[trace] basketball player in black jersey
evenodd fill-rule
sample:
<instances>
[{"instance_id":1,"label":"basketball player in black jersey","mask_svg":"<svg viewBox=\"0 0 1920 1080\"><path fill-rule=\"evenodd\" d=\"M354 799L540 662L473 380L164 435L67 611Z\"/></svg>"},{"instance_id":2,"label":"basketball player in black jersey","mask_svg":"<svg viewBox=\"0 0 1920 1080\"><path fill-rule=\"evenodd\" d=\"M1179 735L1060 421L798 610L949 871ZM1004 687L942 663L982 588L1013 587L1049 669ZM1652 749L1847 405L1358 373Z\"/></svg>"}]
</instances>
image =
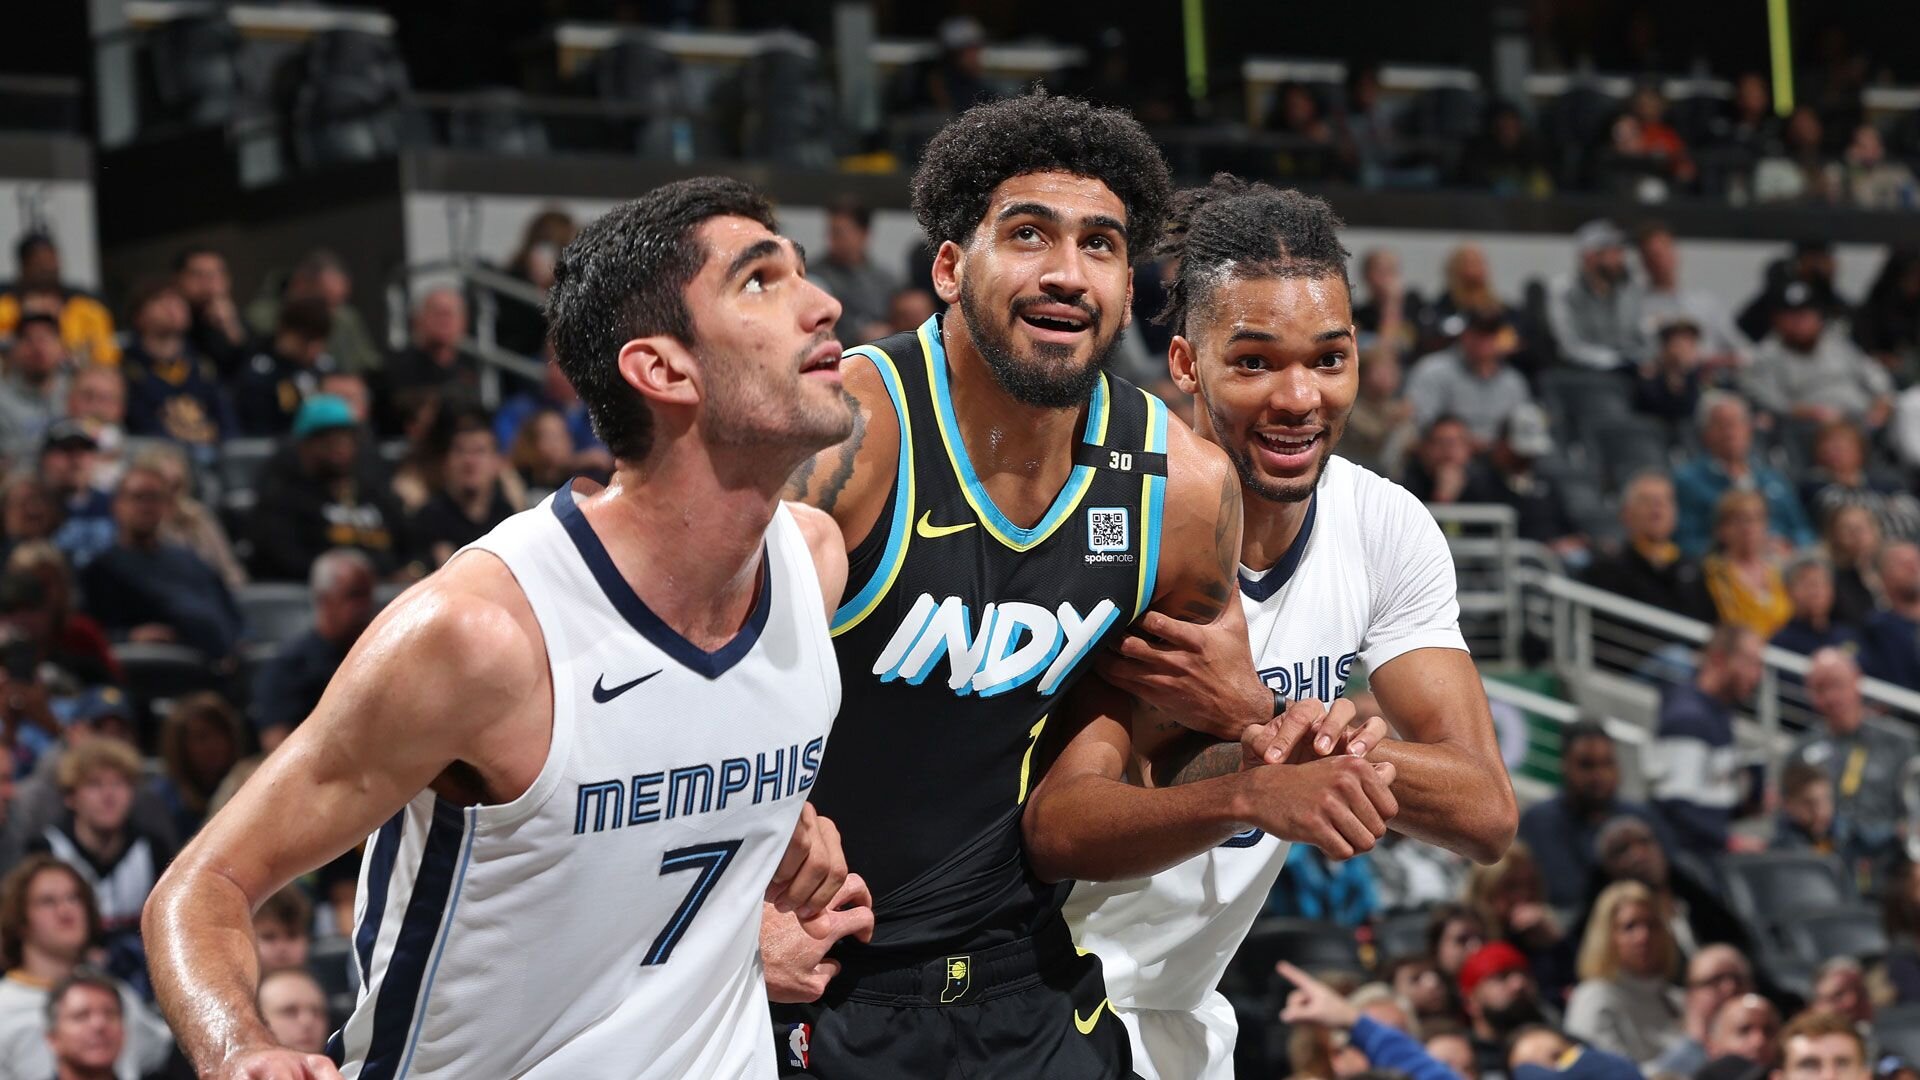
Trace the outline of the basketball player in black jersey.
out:
<instances>
[{"instance_id":1,"label":"basketball player in black jersey","mask_svg":"<svg viewBox=\"0 0 1920 1080\"><path fill-rule=\"evenodd\" d=\"M971 108L934 137L912 181L913 209L937 249L934 288L951 309L917 329L847 353L842 376L857 405L855 434L796 472L789 494L832 513L851 551L849 588L833 623L845 699L812 802L841 825L848 863L870 886L876 924L870 941L842 940L828 960L786 918L769 911L762 942L773 1000L816 1001L775 1008L776 1048L786 1074L827 1078L1044 1077L1061 1080L1129 1075L1127 1036L1109 1014L1097 958L1077 954L1059 913L1066 891L1031 874L1021 846L1020 813L1052 706L1089 667L1089 658L1150 608L1197 623L1215 619L1231 598L1240 532L1239 484L1224 454L1172 417L1164 404L1105 372L1117 337L1130 319L1132 261L1155 244L1172 190L1157 147L1128 114L1038 94Z\"/></svg>"}]
</instances>

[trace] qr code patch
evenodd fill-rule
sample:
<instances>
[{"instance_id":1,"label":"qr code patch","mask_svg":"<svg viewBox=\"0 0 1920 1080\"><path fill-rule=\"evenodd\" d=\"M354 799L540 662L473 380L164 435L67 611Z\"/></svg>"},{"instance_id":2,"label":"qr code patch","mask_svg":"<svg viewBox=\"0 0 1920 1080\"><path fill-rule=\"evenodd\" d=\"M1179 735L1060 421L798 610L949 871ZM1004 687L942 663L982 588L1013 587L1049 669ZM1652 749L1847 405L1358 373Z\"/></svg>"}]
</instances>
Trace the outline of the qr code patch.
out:
<instances>
[{"instance_id":1,"label":"qr code patch","mask_svg":"<svg viewBox=\"0 0 1920 1080\"><path fill-rule=\"evenodd\" d=\"M1128 546L1128 509L1124 507L1090 508L1088 512L1088 547L1091 552L1112 552L1125 551Z\"/></svg>"}]
</instances>

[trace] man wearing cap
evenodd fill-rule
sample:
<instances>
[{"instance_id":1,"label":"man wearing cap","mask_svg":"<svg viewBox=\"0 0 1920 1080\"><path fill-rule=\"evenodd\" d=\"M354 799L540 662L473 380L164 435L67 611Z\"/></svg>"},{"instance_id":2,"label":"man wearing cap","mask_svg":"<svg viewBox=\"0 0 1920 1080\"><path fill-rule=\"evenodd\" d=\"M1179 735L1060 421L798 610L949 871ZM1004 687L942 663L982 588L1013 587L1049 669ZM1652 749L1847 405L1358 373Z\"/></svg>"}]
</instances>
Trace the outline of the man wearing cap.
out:
<instances>
[{"instance_id":1,"label":"man wearing cap","mask_svg":"<svg viewBox=\"0 0 1920 1080\"><path fill-rule=\"evenodd\" d=\"M1494 472L1497 501L1513 508L1517 514L1517 531L1520 538L1546 544L1564 559L1584 561L1588 543L1570 514L1560 490L1549 480L1535 475L1534 464L1555 451L1547 415L1539 406L1529 403L1517 406L1503 422L1499 439L1487 456Z\"/></svg>"},{"instance_id":2,"label":"man wearing cap","mask_svg":"<svg viewBox=\"0 0 1920 1080\"><path fill-rule=\"evenodd\" d=\"M1760 340L1770 331L1774 308L1785 285L1796 282L1806 285L1811 291L1814 301L1830 321L1847 319L1851 306L1840 296L1834 283L1837 267L1831 242L1823 237L1808 237L1795 242L1790 252L1766 266L1761 290L1741 312L1737 321L1738 328L1752 340Z\"/></svg>"},{"instance_id":3,"label":"man wearing cap","mask_svg":"<svg viewBox=\"0 0 1920 1080\"><path fill-rule=\"evenodd\" d=\"M1414 426L1423 433L1442 416L1455 416L1464 422L1474 437L1476 451L1486 449L1495 441L1506 418L1520 405L1531 403L1532 397L1525 377L1507 362L1518 341L1503 309L1473 314L1454 344L1417 361L1407 377L1404 396L1412 403Z\"/></svg>"},{"instance_id":4,"label":"man wearing cap","mask_svg":"<svg viewBox=\"0 0 1920 1080\"><path fill-rule=\"evenodd\" d=\"M305 580L315 559L330 548L355 548L365 554L380 577L389 578L408 564L408 553L403 530L404 514L381 477L363 465L359 451L359 426L349 405L339 397L317 393L300 404L292 424L291 439L263 468L249 530L254 545L250 569L260 580L295 581Z\"/></svg>"},{"instance_id":5,"label":"man wearing cap","mask_svg":"<svg viewBox=\"0 0 1920 1080\"><path fill-rule=\"evenodd\" d=\"M1578 367L1610 372L1636 366L1651 352L1645 336L1644 296L1641 288L1628 277L1623 235L1610 221L1598 220L1583 225L1573 236L1578 261L1576 273L1558 278L1550 290L1549 323L1563 360Z\"/></svg>"},{"instance_id":6,"label":"man wearing cap","mask_svg":"<svg viewBox=\"0 0 1920 1080\"><path fill-rule=\"evenodd\" d=\"M1875 430L1884 425L1892 410L1894 387L1889 373L1859 349L1846 334L1827 333L1826 318L1811 287L1795 281L1781 288L1773 309L1772 332L1759 346L1753 365L1741 376L1740 388L1760 410L1779 418L1821 424L1844 420Z\"/></svg>"},{"instance_id":7,"label":"man wearing cap","mask_svg":"<svg viewBox=\"0 0 1920 1080\"><path fill-rule=\"evenodd\" d=\"M65 419L50 425L41 443L39 478L64 517L51 538L76 571L113 544L115 529L111 516L111 497L93 486L94 466L99 444L80 422Z\"/></svg>"},{"instance_id":8,"label":"man wearing cap","mask_svg":"<svg viewBox=\"0 0 1920 1080\"><path fill-rule=\"evenodd\" d=\"M1668 423L1671 437L1677 435L1679 427L1691 421L1697 409L1701 393L1700 326L1689 316L1678 311L1654 318L1656 350L1652 358L1641 366L1635 378L1632 400L1634 411Z\"/></svg>"},{"instance_id":9,"label":"man wearing cap","mask_svg":"<svg viewBox=\"0 0 1920 1080\"><path fill-rule=\"evenodd\" d=\"M335 361L326 351L333 320L325 301L317 298L291 299L281 306L269 345L246 363L234 393L241 429L249 436L276 436L288 432L303 402L317 393L320 377L335 369Z\"/></svg>"},{"instance_id":10,"label":"man wearing cap","mask_svg":"<svg viewBox=\"0 0 1920 1080\"><path fill-rule=\"evenodd\" d=\"M116 639L146 642L176 642L194 648L211 661L230 656L242 630L238 605L220 574L187 547L161 540L160 530L171 500L171 481L154 467L135 464L121 478L112 505L118 535L115 544L95 558L80 575L90 612Z\"/></svg>"},{"instance_id":11,"label":"man wearing cap","mask_svg":"<svg viewBox=\"0 0 1920 1080\"><path fill-rule=\"evenodd\" d=\"M1741 368L1751 361L1753 343L1733 322L1725 306L1711 291L1684 288L1679 281L1679 259L1674 234L1664 223L1649 222L1636 232L1636 246L1646 278L1643 306L1651 327L1657 331L1663 326L1684 322L1696 328L1703 361L1711 368Z\"/></svg>"},{"instance_id":12,"label":"man wearing cap","mask_svg":"<svg viewBox=\"0 0 1920 1080\"><path fill-rule=\"evenodd\" d=\"M64 370L68 357L55 317L45 312L33 312L23 315L5 360L4 377L0 377L0 448L8 458L19 459L29 457L54 419L66 413L67 377Z\"/></svg>"},{"instance_id":13,"label":"man wearing cap","mask_svg":"<svg viewBox=\"0 0 1920 1080\"><path fill-rule=\"evenodd\" d=\"M1484 945L1467 958L1459 973L1461 996L1469 1021L1479 1071L1497 1073L1505 1071L1507 1043L1520 1028L1549 1020L1539 998L1527 958L1516 947L1502 940Z\"/></svg>"}]
</instances>

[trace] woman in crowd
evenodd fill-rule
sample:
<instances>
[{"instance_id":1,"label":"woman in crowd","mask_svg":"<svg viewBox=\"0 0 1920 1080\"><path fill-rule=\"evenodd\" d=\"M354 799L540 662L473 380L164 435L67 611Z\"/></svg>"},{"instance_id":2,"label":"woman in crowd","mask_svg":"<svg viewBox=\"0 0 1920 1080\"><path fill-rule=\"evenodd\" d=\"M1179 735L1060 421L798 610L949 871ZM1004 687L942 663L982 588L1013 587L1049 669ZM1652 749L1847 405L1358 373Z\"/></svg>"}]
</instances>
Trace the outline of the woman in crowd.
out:
<instances>
[{"instance_id":1,"label":"woman in crowd","mask_svg":"<svg viewBox=\"0 0 1920 1080\"><path fill-rule=\"evenodd\" d=\"M505 268L508 273L538 290L543 297L552 284L554 267L559 254L579 230L572 217L562 210L550 209L536 214L528 223L518 247ZM527 356L539 355L546 331L545 321L537 307L509 297L500 303L496 323L496 339L501 346Z\"/></svg>"},{"instance_id":2,"label":"woman in crowd","mask_svg":"<svg viewBox=\"0 0 1920 1080\"><path fill-rule=\"evenodd\" d=\"M1464 904L1451 903L1438 905L1430 912L1427 935L1428 951L1441 973L1450 984L1457 984L1460 970L1467 958L1488 941L1488 930L1484 919L1471 907Z\"/></svg>"},{"instance_id":3,"label":"woman in crowd","mask_svg":"<svg viewBox=\"0 0 1920 1080\"><path fill-rule=\"evenodd\" d=\"M1377 345L1364 353L1361 364L1359 394L1350 413L1347 427L1340 446L1341 455L1387 477L1398 476L1403 462L1418 434L1412 418L1412 403L1400 395L1403 364L1393 348Z\"/></svg>"},{"instance_id":4,"label":"woman in crowd","mask_svg":"<svg viewBox=\"0 0 1920 1080\"><path fill-rule=\"evenodd\" d=\"M1435 351L1451 344L1470 317L1477 314L1499 314L1512 322L1513 313L1507 304L1494 292L1489 261L1484 250L1476 244L1461 244L1447 258L1444 265L1445 289L1431 307L1429 315L1429 334L1420 347L1422 353Z\"/></svg>"},{"instance_id":5,"label":"woman in crowd","mask_svg":"<svg viewBox=\"0 0 1920 1080\"><path fill-rule=\"evenodd\" d=\"M165 718L161 733L161 750L166 772L161 790L173 814L178 835L184 839L195 834L206 819L213 795L245 751L245 736L238 712L216 692L199 692L179 699Z\"/></svg>"},{"instance_id":6,"label":"woman in crowd","mask_svg":"<svg viewBox=\"0 0 1920 1080\"><path fill-rule=\"evenodd\" d=\"M434 476L431 495L410 521L410 532L417 547L427 559L430 568L443 564L459 548L477 539L518 509L525 494L516 474L504 468L487 413L478 406L443 406L429 438L429 458Z\"/></svg>"},{"instance_id":7,"label":"woman in crowd","mask_svg":"<svg viewBox=\"0 0 1920 1080\"><path fill-rule=\"evenodd\" d=\"M538 502L573 476L575 455L571 433L563 415L556 409L542 408L522 424L513 441L510 458L513 468L527 489L526 498L531 502Z\"/></svg>"},{"instance_id":8,"label":"woman in crowd","mask_svg":"<svg viewBox=\"0 0 1920 1080\"><path fill-rule=\"evenodd\" d=\"M1764 639L1769 639L1792 618L1792 606L1774 552L1777 543L1769 531L1767 505L1758 492L1733 490L1722 497L1715 511L1715 549L1702 560L1702 580L1721 621L1751 628Z\"/></svg>"},{"instance_id":9,"label":"woman in crowd","mask_svg":"<svg viewBox=\"0 0 1920 1080\"><path fill-rule=\"evenodd\" d=\"M7 571L29 573L40 581L45 593L45 613L48 626L49 660L88 685L105 682L118 683L123 679L120 664L113 656L109 640L103 628L90 616L74 609L72 575L65 556L48 540L36 540L15 546L4 564Z\"/></svg>"},{"instance_id":10,"label":"woman in crowd","mask_svg":"<svg viewBox=\"0 0 1920 1080\"><path fill-rule=\"evenodd\" d=\"M1882 538L1877 521L1867 507L1843 504L1826 520L1824 539L1833 573L1835 595L1832 616L1835 621L1859 628L1880 606L1881 592L1877 564Z\"/></svg>"},{"instance_id":11,"label":"woman in crowd","mask_svg":"<svg viewBox=\"0 0 1920 1080\"><path fill-rule=\"evenodd\" d=\"M1606 888L1597 900L1580 947L1578 968L1581 981L1569 999L1565 1019L1566 1031L1595 1047L1645 1064L1684 1037L1682 993L1671 981L1678 968L1679 951L1668 925L1658 916L1656 898L1648 887L1636 881L1620 881Z\"/></svg>"},{"instance_id":12,"label":"woman in crowd","mask_svg":"<svg viewBox=\"0 0 1920 1080\"><path fill-rule=\"evenodd\" d=\"M1516 841L1496 864L1475 867L1469 872L1466 900L1494 932L1526 955L1543 1000L1559 1003L1573 980L1561 944L1566 932L1547 901L1537 864L1526 844Z\"/></svg>"},{"instance_id":13,"label":"woman in crowd","mask_svg":"<svg viewBox=\"0 0 1920 1080\"><path fill-rule=\"evenodd\" d=\"M161 540L187 547L218 573L232 590L247 584L248 575L234 553L228 534L214 511L193 496L191 488L192 474L184 451L176 444L158 443L147 446L134 457L133 466L152 469L167 481L169 500L167 512L160 529Z\"/></svg>"},{"instance_id":14,"label":"woman in crowd","mask_svg":"<svg viewBox=\"0 0 1920 1080\"><path fill-rule=\"evenodd\" d=\"M1813 521L1824 521L1840 506L1862 505L1872 513L1883 537L1894 540L1920 539L1920 500L1893 485L1877 481L1866 472L1867 447L1864 435L1855 424L1841 419L1820 427L1813 448L1813 467L1801 488L1802 501Z\"/></svg>"}]
</instances>

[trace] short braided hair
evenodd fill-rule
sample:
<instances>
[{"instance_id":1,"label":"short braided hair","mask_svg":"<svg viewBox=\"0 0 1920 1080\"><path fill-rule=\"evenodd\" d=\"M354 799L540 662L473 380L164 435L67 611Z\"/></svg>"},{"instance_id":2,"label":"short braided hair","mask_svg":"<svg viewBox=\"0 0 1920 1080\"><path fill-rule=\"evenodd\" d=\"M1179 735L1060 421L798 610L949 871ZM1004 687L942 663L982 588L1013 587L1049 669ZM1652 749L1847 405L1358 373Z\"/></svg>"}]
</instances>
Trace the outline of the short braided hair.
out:
<instances>
[{"instance_id":1,"label":"short braided hair","mask_svg":"<svg viewBox=\"0 0 1920 1080\"><path fill-rule=\"evenodd\" d=\"M1324 200L1291 189L1283 190L1220 172L1205 186L1184 190L1176 195L1165 234L1154 256L1179 263L1165 308L1156 319L1177 334L1186 335L1188 315L1226 278L1337 276L1347 284L1346 262L1350 254L1337 237L1343 224Z\"/></svg>"}]
</instances>

